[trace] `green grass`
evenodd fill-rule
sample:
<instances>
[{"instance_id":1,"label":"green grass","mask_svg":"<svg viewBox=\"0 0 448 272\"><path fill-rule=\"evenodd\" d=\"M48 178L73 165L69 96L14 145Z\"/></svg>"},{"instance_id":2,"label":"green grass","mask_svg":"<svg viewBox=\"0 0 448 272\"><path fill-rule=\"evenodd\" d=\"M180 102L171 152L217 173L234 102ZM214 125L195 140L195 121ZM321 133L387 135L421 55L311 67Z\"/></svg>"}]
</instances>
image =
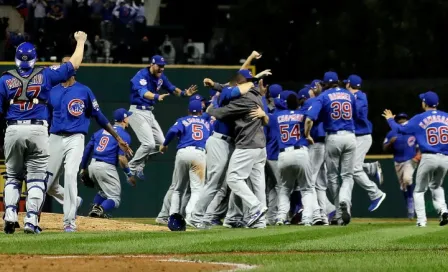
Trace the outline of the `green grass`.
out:
<instances>
[{"instance_id":1,"label":"green grass","mask_svg":"<svg viewBox=\"0 0 448 272\"><path fill-rule=\"evenodd\" d=\"M117 254L177 254L176 258L207 261L245 263L259 266L254 271L289 271L296 268L308 271L444 271L448 269L448 227L438 227L437 222L430 222L427 228L418 228L412 223L404 221L400 222L374 221L367 223L363 220L353 223L346 227L305 227L293 226L275 227L259 230L218 228L207 231L169 232L141 232L75 233L71 234L61 233L43 233L39 235L24 235L20 232L10 236L0 235L0 254L48 254L53 255L96 254L108 255ZM132 220L151 224L154 220Z\"/></svg>"}]
</instances>

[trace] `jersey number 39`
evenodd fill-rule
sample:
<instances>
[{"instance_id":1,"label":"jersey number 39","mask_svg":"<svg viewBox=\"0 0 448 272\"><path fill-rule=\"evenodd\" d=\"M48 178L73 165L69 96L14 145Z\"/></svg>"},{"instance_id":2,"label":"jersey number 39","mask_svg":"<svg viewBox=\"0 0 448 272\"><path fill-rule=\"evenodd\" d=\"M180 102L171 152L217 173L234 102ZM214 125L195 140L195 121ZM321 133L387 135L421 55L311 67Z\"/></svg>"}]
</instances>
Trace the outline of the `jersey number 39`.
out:
<instances>
[{"instance_id":1,"label":"jersey number 39","mask_svg":"<svg viewBox=\"0 0 448 272\"><path fill-rule=\"evenodd\" d=\"M295 138L297 141L300 137L300 129L299 124L295 124L293 125L291 130L289 129L290 125L285 124L279 126L281 135L281 139L284 143L288 142L291 138Z\"/></svg>"},{"instance_id":2,"label":"jersey number 39","mask_svg":"<svg viewBox=\"0 0 448 272\"><path fill-rule=\"evenodd\" d=\"M105 136L102 136L100 140L98 146L97 145L96 151L101 152L103 152L106 148L109 142L109 137Z\"/></svg>"},{"instance_id":3,"label":"jersey number 39","mask_svg":"<svg viewBox=\"0 0 448 272\"><path fill-rule=\"evenodd\" d=\"M341 119L341 117L345 120L351 120L352 118L352 107L350 102L343 102L335 101L331 103L331 110L332 108L331 118L335 120Z\"/></svg>"},{"instance_id":4,"label":"jersey number 39","mask_svg":"<svg viewBox=\"0 0 448 272\"><path fill-rule=\"evenodd\" d=\"M426 134L427 142L429 145L448 144L448 126L442 126L438 127L430 127L426 129Z\"/></svg>"}]
</instances>

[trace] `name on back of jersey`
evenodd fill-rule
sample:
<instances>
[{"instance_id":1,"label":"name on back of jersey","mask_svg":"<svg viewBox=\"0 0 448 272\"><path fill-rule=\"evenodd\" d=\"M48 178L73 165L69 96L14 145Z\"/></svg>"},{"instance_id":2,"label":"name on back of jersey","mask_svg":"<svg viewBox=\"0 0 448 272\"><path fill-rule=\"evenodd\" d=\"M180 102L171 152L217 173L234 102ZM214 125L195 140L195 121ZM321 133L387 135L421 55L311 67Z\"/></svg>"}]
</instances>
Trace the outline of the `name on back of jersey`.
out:
<instances>
[{"instance_id":1,"label":"name on back of jersey","mask_svg":"<svg viewBox=\"0 0 448 272\"><path fill-rule=\"evenodd\" d=\"M344 100L351 101L351 97L350 94L342 92L336 92L332 93L329 93L328 96L331 101L338 100Z\"/></svg>"},{"instance_id":2,"label":"name on back of jersey","mask_svg":"<svg viewBox=\"0 0 448 272\"><path fill-rule=\"evenodd\" d=\"M304 116L303 114L288 114L286 115L281 115L277 117L277 121L278 123L291 122L303 122Z\"/></svg>"},{"instance_id":3,"label":"name on back of jersey","mask_svg":"<svg viewBox=\"0 0 448 272\"><path fill-rule=\"evenodd\" d=\"M444 123L442 124L448 125L448 119L446 116L438 115L429 115L420 122L419 125L422 129L425 129L430 125L434 123Z\"/></svg>"},{"instance_id":4,"label":"name on back of jersey","mask_svg":"<svg viewBox=\"0 0 448 272\"><path fill-rule=\"evenodd\" d=\"M203 125L208 129L206 130L210 130L210 123L205 120L201 118L197 118L191 117L193 118L189 118L182 120L182 124L186 127L192 125L190 124L195 124L199 123Z\"/></svg>"},{"instance_id":5,"label":"name on back of jersey","mask_svg":"<svg viewBox=\"0 0 448 272\"><path fill-rule=\"evenodd\" d=\"M14 77L13 78L7 79L5 82L8 89L14 89L22 86L22 85L21 81ZM30 85L37 84L43 84L43 75L41 74L37 74L31 79L30 84Z\"/></svg>"}]
</instances>

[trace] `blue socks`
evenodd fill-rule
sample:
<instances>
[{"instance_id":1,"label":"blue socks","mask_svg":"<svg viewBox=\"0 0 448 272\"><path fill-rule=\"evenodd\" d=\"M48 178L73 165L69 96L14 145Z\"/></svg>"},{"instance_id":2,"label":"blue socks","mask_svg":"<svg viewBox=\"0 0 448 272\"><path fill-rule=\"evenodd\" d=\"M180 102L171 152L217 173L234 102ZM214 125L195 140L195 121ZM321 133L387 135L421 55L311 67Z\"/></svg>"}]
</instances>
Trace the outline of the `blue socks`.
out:
<instances>
[{"instance_id":1,"label":"blue socks","mask_svg":"<svg viewBox=\"0 0 448 272\"><path fill-rule=\"evenodd\" d=\"M93 202L94 200L94 204L99 205L101 205L106 199L107 198L103 198L98 192L95 196Z\"/></svg>"},{"instance_id":2,"label":"blue socks","mask_svg":"<svg viewBox=\"0 0 448 272\"><path fill-rule=\"evenodd\" d=\"M301 195L300 191L293 191L290 198L290 210L292 213L293 214L297 213L303 207L301 199Z\"/></svg>"},{"instance_id":3,"label":"blue socks","mask_svg":"<svg viewBox=\"0 0 448 272\"><path fill-rule=\"evenodd\" d=\"M115 208L115 202L113 200L109 199L106 200L101 203L101 207L102 206L104 211L108 211L114 208Z\"/></svg>"}]
</instances>

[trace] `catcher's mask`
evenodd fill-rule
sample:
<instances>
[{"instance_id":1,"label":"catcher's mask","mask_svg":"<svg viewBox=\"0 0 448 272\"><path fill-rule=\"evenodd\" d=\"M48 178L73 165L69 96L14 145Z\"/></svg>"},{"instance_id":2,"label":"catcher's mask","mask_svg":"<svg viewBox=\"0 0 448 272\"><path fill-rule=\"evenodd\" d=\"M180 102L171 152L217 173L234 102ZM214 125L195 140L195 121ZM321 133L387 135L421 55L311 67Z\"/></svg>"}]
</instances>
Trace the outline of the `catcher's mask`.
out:
<instances>
[{"instance_id":1,"label":"catcher's mask","mask_svg":"<svg viewBox=\"0 0 448 272\"><path fill-rule=\"evenodd\" d=\"M172 231L185 231L186 229L186 223L182 215L177 213L175 213L171 215L168 220L168 228Z\"/></svg>"}]
</instances>

